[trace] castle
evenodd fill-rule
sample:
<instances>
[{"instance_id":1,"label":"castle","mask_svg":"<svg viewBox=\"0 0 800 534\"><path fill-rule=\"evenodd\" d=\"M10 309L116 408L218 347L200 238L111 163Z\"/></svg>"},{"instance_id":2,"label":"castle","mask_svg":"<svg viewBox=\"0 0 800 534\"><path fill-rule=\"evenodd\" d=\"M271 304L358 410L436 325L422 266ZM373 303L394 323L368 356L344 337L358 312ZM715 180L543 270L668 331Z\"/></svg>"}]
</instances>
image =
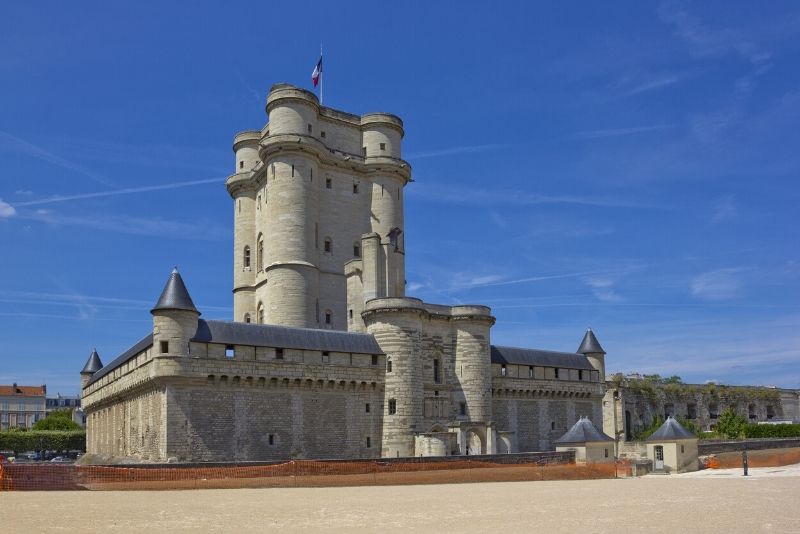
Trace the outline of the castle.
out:
<instances>
[{"instance_id":1,"label":"castle","mask_svg":"<svg viewBox=\"0 0 800 534\"><path fill-rule=\"evenodd\" d=\"M493 453L546 450L582 415L601 422L605 387L604 352L593 333L587 331L576 353L493 346L489 335L495 320L488 307L478 305L442 306L405 296L404 188L411 180L411 166L400 157L404 123L395 114L373 113L360 116L321 106L314 93L286 84L272 86L265 105L269 120L261 130L240 132L234 139L235 173L225 182L234 205L234 322L203 320L176 269L153 310L153 330L106 366L94 351L81 372L82 400L87 419L87 452L107 457L151 461L274 460L292 458L354 458Z\"/></svg>"}]
</instances>

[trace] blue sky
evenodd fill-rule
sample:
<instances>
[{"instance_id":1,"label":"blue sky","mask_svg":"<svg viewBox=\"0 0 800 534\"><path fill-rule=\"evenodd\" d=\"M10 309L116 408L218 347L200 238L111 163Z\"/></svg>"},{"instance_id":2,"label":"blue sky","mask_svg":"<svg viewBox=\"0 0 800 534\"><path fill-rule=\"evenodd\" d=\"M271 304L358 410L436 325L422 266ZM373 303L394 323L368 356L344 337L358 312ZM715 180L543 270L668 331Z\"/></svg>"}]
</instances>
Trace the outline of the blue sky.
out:
<instances>
[{"instance_id":1,"label":"blue sky","mask_svg":"<svg viewBox=\"0 0 800 534\"><path fill-rule=\"evenodd\" d=\"M795 2L630 2L609 3L363 2L288 3L211 3L13 2L0 7L0 328L0 383L47 384L50 392L77 393L78 373L94 345L107 363L151 328L150 311L173 265L177 265L205 318L231 318L231 202L222 183L235 165L230 145L235 132L264 126L264 97L271 83L288 82L308 87L322 39L325 45L324 104L352 112L391 111L405 120L404 156L413 167L415 181L406 188L407 293L433 302L489 304L499 320L491 333L493 343L574 351L590 325L607 351L607 369L681 375L685 380L800 386L800 250L798 243L800 84L800 8Z\"/></svg>"}]
</instances>

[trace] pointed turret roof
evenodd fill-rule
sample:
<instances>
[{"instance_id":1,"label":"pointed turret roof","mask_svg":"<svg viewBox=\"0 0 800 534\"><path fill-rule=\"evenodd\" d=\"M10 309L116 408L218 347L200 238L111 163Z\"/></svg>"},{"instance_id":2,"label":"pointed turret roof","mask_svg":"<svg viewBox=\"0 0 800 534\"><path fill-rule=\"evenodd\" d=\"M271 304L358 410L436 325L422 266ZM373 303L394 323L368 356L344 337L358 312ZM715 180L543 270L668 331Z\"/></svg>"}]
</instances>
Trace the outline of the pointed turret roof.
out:
<instances>
[{"instance_id":1,"label":"pointed turret roof","mask_svg":"<svg viewBox=\"0 0 800 534\"><path fill-rule=\"evenodd\" d=\"M648 437L646 441L663 441L698 438L694 434L684 428L674 417L670 415L660 428Z\"/></svg>"},{"instance_id":2,"label":"pointed turret roof","mask_svg":"<svg viewBox=\"0 0 800 534\"><path fill-rule=\"evenodd\" d=\"M577 352L582 354L597 353L606 354L591 329L592 328L588 328L587 331Z\"/></svg>"},{"instance_id":3,"label":"pointed turret roof","mask_svg":"<svg viewBox=\"0 0 800 534\"><path fill-rule=\"evenodd\" d=\"M190 311L201 314L196 308L180 275L176 266L173 270L156 305L151 311L151 313L161 310L179 310Z\"/></svg>"},{"instance_id":4,"label":"pointed turret roof","mask_svg":"<svg viewBox=\"0 0 800 534\"><path fill-rule=\"evenodd\" d=\"M556 444L612 441L614 440L607 435L590 421L587 416L581 416L571 429L555 442Z\"/></svg>"},{"instance_id":5,"label":"pointed turret roof","mask_svg":"<svg viewBox=\"0 0 800 534\"><path fill-rule=\"evenodd\" d=\"M93 374L99 370L103 367L103 365L97 352L94 348L80 374Z\"/></svg>"}]
</instances>

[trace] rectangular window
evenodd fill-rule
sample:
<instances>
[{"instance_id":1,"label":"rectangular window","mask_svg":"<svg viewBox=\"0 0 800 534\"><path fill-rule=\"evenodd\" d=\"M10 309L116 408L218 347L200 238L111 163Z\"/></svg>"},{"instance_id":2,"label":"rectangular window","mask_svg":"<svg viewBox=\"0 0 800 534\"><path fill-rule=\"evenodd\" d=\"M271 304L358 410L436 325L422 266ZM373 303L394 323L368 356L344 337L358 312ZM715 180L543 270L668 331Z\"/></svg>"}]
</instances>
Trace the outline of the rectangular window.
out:
<instances>
[{"instance_id":1,"label":"rectangular window","mask_svg":"<svg viewBox=\"0 0 800 534\"><path fill-rule=\"evenodd\" d=\"M326 178L325 183L326 188L328 189L332 189L332 179L330 178Z\"/></svg>"},{"instance_id":2,"label":"rectangular window","mask_svg":"<svg viewBox=\"0 0 800 534\"><path fill-rule=\"evenodd\" d=\"M389 399L388 404L388 415L392 415L396 414L397 408L395 399Z\"/></svg>"},{"instance_id":3,"label":"rectangular window","mask_svg":"<svg viewBox=\"0 0 800 534\"><path fill-rule=\"evenodd\" d=\"M387 372L392 372L392 362L393 361L389 360L387 362Z\"/></svg>"},{"instance_id":4,"label":"rectangular window","mask_svg":"<svg viewBox=\"0 0 800 534\"><path fill-rule=\"evenodd\" d=\"M362 148L362 154L365 158L367 154L367 147L365 146L363 147Z\"/></svg>"},{"instance_id":5,"label":"rectangular window","mask_svg":"<svg viewBox=\"0 0 800 534\"><path fill-rule=\"evenodd\" d=\"M359 192L359 184L355 183L353 185L353 194L358 194Z\"/></svg>"},{"instance_id":6,"label":"rectangular window","mask_svg":"<svg viewBox=\"0 0 800 534\"><path fill-rule=\"evenodd\" d=\"M291 177L294 177L295 175L295 167L293 164L291 167Z\"/></svg>"},{"instance_id":7,"label":"rectangular window","mask_svg":"<svg viewBox=\"0 0 800 534\"><path fill-rule=\"evenodd\" d=\"M165 354L169 352L169 342L167 341L161 341L160 344L160 350L162 354Z\"/></svg>"},{"instance_id":8,"label":"rectangular window","mask_svg":"<svg viewBox=\"0 0 800 534\"><path fill-rule=\"evenodd\" d=\"M269 433L268 440L269 445L274 445L274 435Z\"/></svg>"},{"instance_id":9,"label":"rectangular window","mask_svg":"<svg viewBox=\"0 0 800 534\"><path fill-rule=\"evenodd\" d=\"M554 375L557 380L559 377L559 370L560 369L556 368L554 370Z\"/></svg>"},{"instance_id":10,"label":"rectangular window","mask_svg":"<svg viewBox=\"0 0 800 534\"><path fill-rule=\"evenodd\" d=\"M375 366L378 365L378 356L376 355L372 355L371 360L371 365Z\"/></svg>"},{"instance_id":11,"label":"rectangular window","mask_svg":"<svg viewBox=\"0 0 800 534\"><path fill-rule=\"evenodd\" d=\"M501 367L501 376L503 377L507 376L507 368L505 364L502 364Z\"/></svg>"},{"instance_id":12,"label":"rectangular window","mask_svg":"<svg viewBox=\"0 0 800 534\"><path fill-rule=\"evenodd\" d=\"M551 430L555 430L556 426L556 424L553 420L553 422L551 422Z\"/></svg>"},{"instance_id":13,"label":"rectangular window","mask_svg":"<svg viewBox=\"0 0 800 534\"><path fill-rule=\"evenodd\" d=\"M332 313L330 312L326 312L325 315L325 324L329 325L332 324Z\"/></svg>"},{"instance_id":14,"label":"rectangular window","mask_svg":"<svg viewBox=\"0 0 800 534\"><path fill-rule=\"evenodd\" d=\"M380 143L380 149L381 151L385 151L386 147L385 143Z\"/></svg>"},{"instance_id":15,"label":"rectangular window","mask_svg":"<svg viewBox=\"0 0 800 534\"><path fill-rule=\"evenodd\" d=\"M531 366L530 365L528 374L529 378L533 378L534 376L534 368Z\"/></svg>"},{"instance_id":16,"label":"rectangular window","mask_svg":"<svg viewBox=\"0 0 800 534\"><path fill-rule=\"evenodd\" d=\"M459 405L459 413L462 417L467 415L467 406L466 402L460 402Z\"/></svg>"},{"instance_id":17,"label":"rectangular window","mask_svg":"<svg viewBox=\"0 0 800 534\"><path fill-rule=\"evenodd\" d=\"M366 447L369 448L371 447L371 439L370 437L366 437Z\"/></svg>"},{"instance_id":18,"label":"rectangular window","mask_svg":"<svg viewBox=\"0 0 800 534\"><path fill-rule=\"evenodd\" d=\"M323 352L322 353L322 362L325 363L329 363L330 361L330 356L329 352L325 351Z\"/></svg>"},{"instance_id":19,"label":"rectangular window","mask_svg":"<svg viewBox=\"0 0 800 534\"><path fill-rule=\"evenodd\" d=\"M684 445L681 445L681 452L682 454L686 451L684 449Z\"/></svg>"},{"instance_id":20,"label":"rectangular window","mask_svg":"<svg viewBox=\"0 0 800 534\"><path fill-rule=\"evenodd\" d=\"M433 362L433 373L434 383L441 383L441 375L440 362L438 359L434 359Z\"/></svg>"},{"instance_id":21,"label":"rectangular window","mask_svg":"<svg viewBox=\"0 0 800 534\"><path fill-rule=\"evenodd\" d=\"M307 128L308 133L312 133L312 131L313 129L311 124L309 124L308 123Z\"/></svg>"},{"instance_id":22,"label":"rectangular window","mask_svg":"<svg viewBox=\"0 0 800 534\"><path fill-rule=\"evenodd\" d=\"M284 359L284 349L282 348L276 348L275 351L275 358L278 359Z\"/></svg>"},{"instance_id":23,"label":"rectangular window","mask_svg":"<svg viewBox=\"0 0 800 534\"><path fill-rule=\"evenodd\" d=\"M226 358L234 358L235 352L234 346L232 345L227 345L225 350L225 354Z\"/></svg>"},{"instance_id":24,"label":"rectangular window","mask_svg":"<svg viewBox=\"0 0 800 534\"><path fill-rule=\"evenodd\" d=\"M239 168L242 169L244 168L244 162L243 160L239 162Z\"/></svg>"},{"instance_id":25,"label":"rectangular window","mask_svg":"<svg viewBox=\"0 0 800 534\"><path fill-rule=\"evenodd\" d=\"M365 411L366 413L370 413L370 404L368 403L366 403L365 407Z\"/></svg>"},{"instance_id":26,"label":"rectangular window","mask_svg":"<svg viewBox=\"0 0 800 534\"><path fill-rule=\"evenodd\" d=\"M610 457L609 456L609 451L606 447L606 449L604 449L605 457L606 458Z\"/></svg>"},{"instance_id":27,"label":"rectangular window","mask_svg":"<svg viewBox=\"0 0 800 534\"><path fill-rule=\"evenodd\" d=\"M326 138L326 133L325 131L321 131L320 135L322 138Z\"/></svg>"}]
</instances>

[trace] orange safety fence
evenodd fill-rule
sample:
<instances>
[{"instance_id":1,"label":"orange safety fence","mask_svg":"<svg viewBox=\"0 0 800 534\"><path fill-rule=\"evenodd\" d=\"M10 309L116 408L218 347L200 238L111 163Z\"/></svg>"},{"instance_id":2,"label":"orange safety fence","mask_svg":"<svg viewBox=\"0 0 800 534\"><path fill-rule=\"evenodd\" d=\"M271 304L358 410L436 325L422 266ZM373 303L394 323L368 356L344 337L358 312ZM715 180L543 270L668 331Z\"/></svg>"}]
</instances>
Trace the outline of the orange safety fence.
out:
<instances>
[{"instance_id":1,"label":"orange safety fence","mask_svg":"<svg viewBox=\"0 0 800 534\"><path fill-rule=\"evenodd\" d=\"M427 484L475 482L597 479L630 476L630 465L623 461L604 463L554 463L552 459L518 463L506 463L488 460L459 459L446 461L352 461L321 461L297 460L273 464L249 465L209 465L107 466L35 464L0 464L0 491L43 490L124 490L222 488L292 487Z\"/></svg>"},{"instance_id":2,"label":"orange safety fence","mask_svg":"<svg viewBox=\"0 0 800 534\"><path fill-rule=\"evenodd\" d=\"M766 449L762 450L748 451L748 466L751 468L766 467L775 467L796 464L800 463L800 448L789 448L787 449ZM705 467L715 469L741 468L743 466L742 451L736 451L717 454L705 461Z\"/></svg>"}]
</instances>

